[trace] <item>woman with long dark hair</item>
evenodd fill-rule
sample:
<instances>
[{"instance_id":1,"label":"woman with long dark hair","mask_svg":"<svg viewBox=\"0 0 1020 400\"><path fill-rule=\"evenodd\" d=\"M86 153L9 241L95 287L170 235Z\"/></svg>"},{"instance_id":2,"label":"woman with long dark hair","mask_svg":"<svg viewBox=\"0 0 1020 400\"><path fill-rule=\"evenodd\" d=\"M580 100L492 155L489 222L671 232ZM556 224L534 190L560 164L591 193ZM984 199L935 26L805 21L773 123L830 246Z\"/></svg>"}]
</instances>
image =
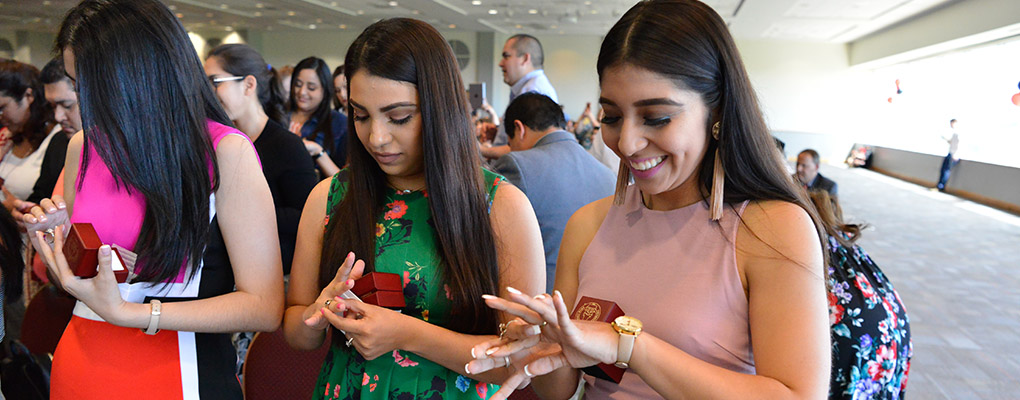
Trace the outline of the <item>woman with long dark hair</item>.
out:
<instances>
[{"instance_id":1,"label":"woman with long dark hair","mask_svg":"<svg viewBox=\"0 0 1020 400\"><path fill-rule=\"evenodd\" d=\"M234 368L236 357L228 332L274 330L279 326L283 305L283 284L272 199L250 140L234 128L218 102L185 29L166 6L155 0L86 0L70 10L59 30L56 46L79 93L84 131L71 140L65 177L65 199L44 200L25 220L32 223L61 208L69 211L71 223L91 223L104 244L99 250L98 276L87 279L75 277L63 255L61 228L57 227L52 249L40 233L33 239L56 282L79 300L53 358L51 396L58 399L98 399L142 397L242 399ZM113 246L138 254L130 281L118 284L112 270Z\"/></svg>"},{"instance_id":2,"label":"woman with long dark hair","mask_svg":"<svg viewBox=\"0 0 1020 400\"><path fill-rule=\"evenodd\" d=\"M529 362L503 385L499 398L536 375L533 386L543 398L566 398L573 394L582 368L605 362L626 368L620 382L591 378L584 387L588 398L727 398L818 399L827 393L830 358L822 236L813 208L785 171L782 160L770 136L739 55L724 21L708 6L695 0L654 0L637 3L607 32L597 62L604 115L601 125L606 145L622 158L617 194L583 207L568 221L560 248L554 294L532 297L513 290L510 301L488 296L489 305L521 316L507 331L508 340L482 343L472 349L478 360L467 367L474 373L497 367L504 356ZM569 313L582 296L615 302L625 314L611 322L571 321Z\"/></svg>"},{"instance_id":3,"label":"woman with long dark hair","mask_svg":"<svg viewBox=\"0 0 1020 400\"><path fill-rule=\"evenodd\" d=\"M503 287L520 285L534 292L544 287L543 249L536 217L525 195L496 174L481 169L456 59L441 35L427 23L410 19L389 19L372 24L355 41L346 54L345 65L350 91L350 166L314 189L303 212L283 328L288 341L296 349L318 348L331 326L333 342L315 387L314 398L426 398L465 399L487 398L507 375L504 370L483 374L468 374L463 367L469 359L469 349L480 340L494 338L500 322L509 318L485 306L481 294L499 292ZM401 275L406 306L400 312L338 297L361 275L373 271Z\"/></svg>"},{"instance_id":4,"label":"woman with long dark hair","mask_svg":"<svg viewBox=\"0 0 1020 400\"><path fill-rule=\"evenodd\" d=\"M0 187L5 208L20 216L19 211L13 205L16 199L35 203L51 195L64 163L64 155L67 149L68 139L54 119L53 107L45 100L44 87L40 79L40 72L33 66L13 60L1 60L0 65L0 124L9 130L0 141Z\"/></svg>"},{"instance_id":5,"label":"woman with long dark hair","mask_svg":"<svg viewBox=\"0 0 1020 400\"><path fill-rule=\"evenodd\" d=\"M294 69L290 83L290 95L287 104L289 115L289 130L303 139L307 149L324 177L332 176L347 163L347 117L332 108L335 95L335 90L328 65L321 58L309 57L300 61Z\"/></svg>"},{"instance_id":6,"label":"woman with long dark hair","mask_svg":"<svg viewBox=\"0 0 1020 400\"><path fill-rule=\"evenodd\" d=\"M909 320L903 303L889 279L863 248L855 242L861 238L862 225L845 223L838 199L823 190L810 190L809 194L827 233L829 304L830 323L833 341L832 352L833 360L828 399L900 399L904 397L913 350Z\"/></svg>"},{"instance_id":7,"label":"woman with long dark hair","mask_svg":"<svg viewBox=\"0 0 1020 400\"><path fill-rule=\"evenodd\" d=\"M204 65L206 73L227 115L241 131L248 135L255 147L274 201L284 274L289 274L301 211L308 194L319 180L315 167L300 139L286 130L281 124L285 117L282 98L278 90L279 85L275 74L257 51L245 44L226 44L214 48L209 54Z\"/></svg>"}]
</instances>

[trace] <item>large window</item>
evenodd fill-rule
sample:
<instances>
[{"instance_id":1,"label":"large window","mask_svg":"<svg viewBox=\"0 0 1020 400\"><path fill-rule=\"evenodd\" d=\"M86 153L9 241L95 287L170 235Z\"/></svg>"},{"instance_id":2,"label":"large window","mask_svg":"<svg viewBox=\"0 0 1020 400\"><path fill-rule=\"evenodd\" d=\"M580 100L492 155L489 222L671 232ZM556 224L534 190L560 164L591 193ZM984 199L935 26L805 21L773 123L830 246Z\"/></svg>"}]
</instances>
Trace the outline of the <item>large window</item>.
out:
<instances>
[{"instance_id":1,"label":"large window","mask_svg":"<svg viewBox=\"0 0 1020 400\"><path fill-rule=\"evenodd\" d=\"M864 141L883 146L939 155L947 154L948 145L939 137L950 133L949 121L954 118L958 120L957 130L960 134L960 155L963 159L1015 167L1020 167L1020 106L1012 105L1011 96L1020 92L1020 40L1013 39L994 43L873 70L866 88L871 105L863 107L868 112L861 118L870 125L866 132L859 132ZM900 80L901 94L896 94L895 80Z\"/></svg>"}]
</instances>

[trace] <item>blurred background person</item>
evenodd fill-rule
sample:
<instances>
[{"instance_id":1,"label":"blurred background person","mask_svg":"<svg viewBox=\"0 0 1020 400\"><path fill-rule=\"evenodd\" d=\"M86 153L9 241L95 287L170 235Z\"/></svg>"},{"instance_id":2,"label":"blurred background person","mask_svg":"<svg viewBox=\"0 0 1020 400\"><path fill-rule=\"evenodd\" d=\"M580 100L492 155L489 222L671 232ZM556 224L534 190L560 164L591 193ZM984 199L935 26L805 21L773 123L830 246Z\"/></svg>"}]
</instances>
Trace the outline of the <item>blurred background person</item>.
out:
<instances>
[{"instance_id":1,"label":"blurred background person","mask_svg":"<svg viewBox=\"0 0 1020 400\"><path fill-rule=\"evenodd\" d=\"M829 393L829 400L884 399L900 399L904 397L913 349L909 319L900 297L884 273L857 242L861 235L862 226L844 223L839 201L823 190L811 190L810 196L827 234L829 291L828 296L833 355Z\"/></svg>"},{"instance_id":2,"label":"blurred background person","mask_svg":"<svg viewBox=\"0 0 1020 400\"><path fill-rule=\"evenodd\" d=\"M263 171L274 201L284 275L289 274L301 211L308 194L319 180L314 164L300 138L287 131L281 123L284 119L283 103L275 76L259 53L246 44L227 44L213 48L205 62L205 71L225 111L234 124L252 140L259 157Z\"/></svg>"},{"instance_id":3,"label":"blurred background person","mask_svg":"<svg viewBox=\"0 0 1020 400\"><path fill-rule=\"evenodd\" d=\"M348 94L347 87L347 81L344 72L344 66L340 64L333 72L333 79L335 90L334 109L346 115L347 113L347 98Z\"/></svg>"},{"instance_id":4,"label":"blurred background person","mask_svg":"<svg viewBox=\"0 0 1020 400\"><path fill-rule=\"evenodd\" d=\"M346 162L346 149L347 117L332 108L335 97L335 90L328 65L321 58L309 57L300 61L294 69L290 85L290 97L287 103L287 110L289 114L289 131L300 136L303 140L307 150L319 169L321 178L334 175Z\"/></svg>"},{"instance_id":5,"label":"blurred background person","mask_svg":"<svg viewBox=\"0 0 1020 400\"><path fill-rule=\"evenodd\" d=\"M63 167L69 137L61 132L61 126L54 121L53 109L46 100L44 87L39 78L39 71L33 66L13 60L0 61L0 121L10 132L10 144L0 156L0 174L3 203L8 210L14 210L14 198L34 203L50 196Z\"/></svg>"}]
</instances>

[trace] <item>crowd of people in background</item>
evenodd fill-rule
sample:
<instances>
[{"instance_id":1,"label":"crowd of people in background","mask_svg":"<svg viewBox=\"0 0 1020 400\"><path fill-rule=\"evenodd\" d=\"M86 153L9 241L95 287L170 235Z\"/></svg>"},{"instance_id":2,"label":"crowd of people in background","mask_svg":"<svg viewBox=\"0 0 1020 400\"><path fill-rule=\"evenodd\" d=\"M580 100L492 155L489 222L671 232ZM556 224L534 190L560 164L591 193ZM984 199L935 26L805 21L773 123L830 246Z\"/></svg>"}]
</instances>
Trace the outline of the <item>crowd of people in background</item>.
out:
<instances>
[{"instance_id":1,"label":"crowd of people in background","mask_svg":"<svg viewBox=\"0 0 1020 400\"><path fill-rule=\"evenodd\" d=\"M239 376L253 332L279 330L294 351L330 346L314 387L293 397L322 399L387 398L490 399L528 387L543 398L569 398L581 388L588 398L903 398L913 350L905 307L888 279L857 242L863 227L843 220L836 183L819 173L820 155L810 148L799 153L793 174L767 127L725 20L697 0L650 0L633 5L605 35L597 61L601 97L570 119L543 67L544 51L537 37L521 33L506 40L499 64L510 93L507 109L497 110L486 101L472 110L452 51L437 29L417 19L395 18L375 22L359 35L335 70L314 55L277 71L251 45L226 43L198 56L176 16L157 0L85 0L68 12L55 42L55 58L41 70L16 60L0 60L0 174L4 210L0 210L0 309L14 315L37 289L22 282L50 283L78 301L54 355L49 392L53 398L111 398L158 392L168 398L243 398ZM31 230L63 216L73 223L91 223L104 245L97 250L98 276L81 280L62 250L69 224ZM386 273L399 277L405 305L392 309L347 297L359 278ZM615 304L625 315L605 321L577 320L571 311L585 298ZM128 281L118 282L111 267L125 250L139 255ZM596 377L590 370L606 364L625 369L619 380Z\"/></svg>"}]
</instances>

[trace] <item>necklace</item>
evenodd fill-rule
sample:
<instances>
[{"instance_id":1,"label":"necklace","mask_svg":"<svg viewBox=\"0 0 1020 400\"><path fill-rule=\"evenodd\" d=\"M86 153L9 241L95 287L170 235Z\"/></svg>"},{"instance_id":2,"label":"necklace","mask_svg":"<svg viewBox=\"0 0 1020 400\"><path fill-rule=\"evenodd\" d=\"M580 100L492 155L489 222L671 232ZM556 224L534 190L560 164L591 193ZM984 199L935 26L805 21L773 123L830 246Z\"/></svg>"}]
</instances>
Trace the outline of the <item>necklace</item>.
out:
<instances>
[{"instance_id":1,"label":"necklace","mask_svg":"<svg viewBox=\"0 0 1020 400\"><path fill-rule=\"evenodd\" d=\"M390 187L393 188L397 195L407 195L412 193L415 192L421 191L425 189L425 185L415 189L399 189L391 185Z\"/></svg>"}]
</instances>

